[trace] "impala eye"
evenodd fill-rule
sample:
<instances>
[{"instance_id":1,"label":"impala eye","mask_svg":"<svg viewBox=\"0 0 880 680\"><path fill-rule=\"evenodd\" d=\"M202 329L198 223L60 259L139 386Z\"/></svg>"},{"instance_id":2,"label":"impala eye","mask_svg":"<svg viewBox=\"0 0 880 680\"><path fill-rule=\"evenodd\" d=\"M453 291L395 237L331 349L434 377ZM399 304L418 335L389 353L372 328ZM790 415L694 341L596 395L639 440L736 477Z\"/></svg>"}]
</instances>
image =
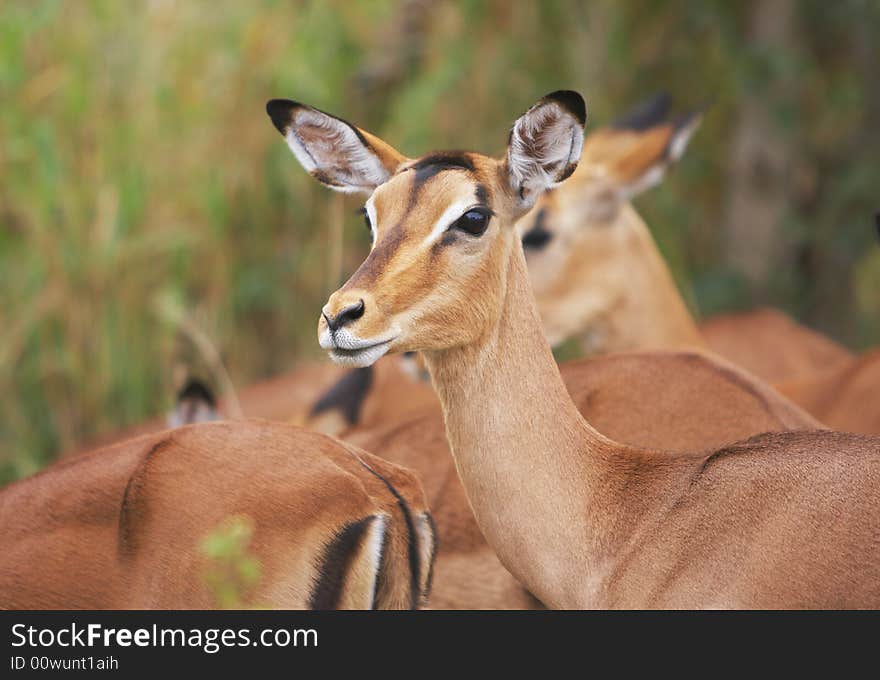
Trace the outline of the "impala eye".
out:
<instances>
[{"instance_id":1,"label":"impala eye","mask_svg":"<svg viewBox=\"0 0 880 680\"><path fill-rule=\"evenodd\" d=\"M452 224L451 228L463 231L474 236L481 236L486 230L492 213L488 208L478 207L468 211Z\"/></svg>"},{"instance_id":2,"label":"impala eye","mask_svg":"<svg viewBox=\"0 0 880 680\"><path fill-rule=\"evenodd\" d=\"M536 214L534 222L531 228L522 235L522 244L525 249L534 250L540 250L546 247L555 235L545 227L547 214L545 208L540 208Z\"/></svg>"}]
</instances>

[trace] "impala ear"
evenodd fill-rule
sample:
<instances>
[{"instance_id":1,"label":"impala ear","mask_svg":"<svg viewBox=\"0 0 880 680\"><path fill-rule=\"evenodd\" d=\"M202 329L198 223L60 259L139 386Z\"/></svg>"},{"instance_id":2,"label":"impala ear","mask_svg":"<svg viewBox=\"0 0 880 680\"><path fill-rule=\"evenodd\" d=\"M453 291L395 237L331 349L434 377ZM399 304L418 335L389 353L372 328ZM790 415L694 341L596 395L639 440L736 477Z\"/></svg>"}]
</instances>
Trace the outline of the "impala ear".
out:
<instances>
[{"instance_id":1,"label":"impala ear","mask_svg":"<svg viewBox=\"0 0 880 680\"><path fill-rule=\"evenodd\" d=\"M669 119L670 100L668 94L662 93L643 102L606 128L602 128L588 135L585 140L582 161L583 166L602 168L602 173L617 191L620 198L628 199L658 184L663 178L669 166L682 156L692 136L702 121L703 109Z\"/></svg>"},{"instance_id":2,"label":"impala ear","mask_svg":"<svg viewBox=\"0 0 880 680\"><path fill-rule=\"evenodd\" d=\"M178 393L175 408L167 416L166 421L168 426L173 428L195 423L215 421L221 419L217 406L216 399L210 388L203 382L195 378L190 378Z\"/></svg>"},{"instance_id":3,"label":"impala ear","mask_svg":"<svg viewBox=\"0 0 880 680\"><path fill-rule=\"evenodd\" d=\"M529 209L543 192L570 176L576 168L581 154L586 113L585 104L580 94L572 91L558 91L547 95L532 107L515 122L511 131L506 159L506 168L510 185L516 196L520 207L524 210Z\"/></svg>"},{"instance_id":4,"label":"impala ear","mask_svg":"<svg viewBox=\"0 0 880 680\"><path fill-rule=\"evenodd\" d=\"M302 166L319 181L337 191L370 193L389 178L406 158L392 147L377 137L323 111L290 100L274 99L266 104L267 113Z\"/></svg>"}]
</instances>

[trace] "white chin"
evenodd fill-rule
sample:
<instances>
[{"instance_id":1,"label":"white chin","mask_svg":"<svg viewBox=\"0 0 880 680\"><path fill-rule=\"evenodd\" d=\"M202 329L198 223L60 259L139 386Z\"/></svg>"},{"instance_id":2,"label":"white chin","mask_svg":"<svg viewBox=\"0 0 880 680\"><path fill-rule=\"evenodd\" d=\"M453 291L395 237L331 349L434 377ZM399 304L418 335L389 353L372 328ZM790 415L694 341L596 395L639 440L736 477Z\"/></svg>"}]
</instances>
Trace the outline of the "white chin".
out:
<instances>
[{"instance_id":1,"label":"white chin","mask_svg":"<svg viewBox=\"0 0 880 680\"><path fill-rule=\"evenodd\" d=\"M339 348L328 349L328 354L331 360L335 363L343 366L360 368L370 366L387 353L391 342L387 342L364 349L356 350L347 350Z\"/></svg>"}]
</instances>

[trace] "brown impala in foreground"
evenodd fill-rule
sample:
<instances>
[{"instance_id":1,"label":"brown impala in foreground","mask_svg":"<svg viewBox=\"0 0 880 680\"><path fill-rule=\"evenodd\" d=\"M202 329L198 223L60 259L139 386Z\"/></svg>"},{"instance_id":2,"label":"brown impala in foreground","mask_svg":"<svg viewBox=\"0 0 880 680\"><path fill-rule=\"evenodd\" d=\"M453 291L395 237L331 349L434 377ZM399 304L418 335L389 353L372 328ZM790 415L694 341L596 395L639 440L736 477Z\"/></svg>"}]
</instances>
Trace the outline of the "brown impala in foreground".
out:
<instances>
[{"instance_id":1,"label":"brown impala in foreground","mask_svg":"<svg viewBox=\"0 0 880 680\"><path fill-rule=\"evenodd\" d=\"M578 93L557 91L541 100L514 123L506 157L500 161L475 153L443 153L410 160L381 140L333 116L294 102L275 100L267 108L302 165L320 181L338 190L370 192L366 207L375 241L367 260L324 307L319 323L319 342L334 361L351 366L367 366L388 352L422 351L439 396L456 465L480 529L505 566L546 605L560 607L880 607L880 439L823 431L768 433L720 449L677 454L618 443L600 434L581 416L564 387L537 314L520 242L513 225L545 190L573 173L581 151L585 106Z\"/></svg>"},{"instance_id":2,"label":"brown impala in foreground","mask_svg":"<svg viewBox=\"0 0 880 680\"><path fill-rule=\"evenodd\" d=\"M427 596L434 553L433 529L419 481L405 470L331 438L291 426L260 421L241 421L195 425L141 437L65 461L0 490L0 607L13 609L132 608L192 609L217 606L206 583L205 564L199 551L201 541L231 516L244 515L254 524L250 552L260 563L260 578L248 600L256 606L282 608L414 608Z\"/></svg>"}]
</instances>

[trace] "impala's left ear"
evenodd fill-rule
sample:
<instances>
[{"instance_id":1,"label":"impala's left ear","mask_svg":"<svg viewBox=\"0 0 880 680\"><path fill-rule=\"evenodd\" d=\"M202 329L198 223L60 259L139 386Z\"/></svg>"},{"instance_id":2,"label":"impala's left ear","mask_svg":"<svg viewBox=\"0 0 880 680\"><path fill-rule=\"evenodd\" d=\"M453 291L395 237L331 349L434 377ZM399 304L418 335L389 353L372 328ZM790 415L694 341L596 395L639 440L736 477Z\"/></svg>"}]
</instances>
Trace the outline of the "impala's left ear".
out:
<instances>
[{"instance_id":1,"label":"impala's left ear","mask_svg":"<svg viewBox=\"0 0 880 680\"><path fill-rule=\"evenodd\" d=\"M583 131L586 119L585 103L581 95L573 91L557 91L545 96L516 121L511 131L506 160L506 168L510 184L522 209L528 210L543 192L570 176L577 167L583 144Z\"/></svg>"},{"instance_id":2,"label":"impala's left ear","mask_svg":"<svg viewBox=\"0 0 880 680\"><path fill-rule=\"evenodd\" d=\"M314 108L290 100L274 99L267 103L266 110L276 128L281 132L296 157L304 168L319 181L337 191L370 193L378 186L388 180L406 158L383 140L341 119Z\"/></svg>"}]
</instances>

